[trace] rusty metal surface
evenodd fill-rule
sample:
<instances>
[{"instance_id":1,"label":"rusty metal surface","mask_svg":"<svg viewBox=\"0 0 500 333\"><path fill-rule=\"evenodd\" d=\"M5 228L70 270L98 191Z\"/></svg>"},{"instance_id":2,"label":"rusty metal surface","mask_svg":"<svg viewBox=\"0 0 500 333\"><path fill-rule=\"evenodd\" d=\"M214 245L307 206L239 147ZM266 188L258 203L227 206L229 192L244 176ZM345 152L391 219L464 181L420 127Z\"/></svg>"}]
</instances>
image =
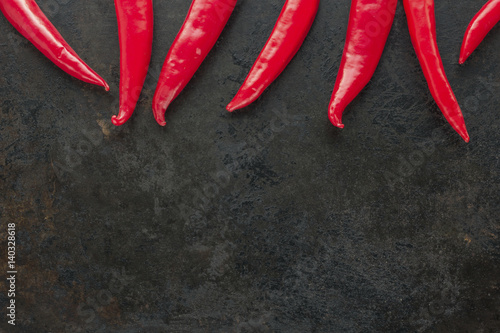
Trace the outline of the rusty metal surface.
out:
<instances>
[{"instance_id":1,"label":"rusty metal surface","mask_svg":"<svg viewBox=\"0 0 500 333\"><path fill-rule=\"evenodd\" d=\"M485 0L461 2L448 0L436 1L438 41L447 73L464 113L472 142L464 144L448 125L432 100L411 44L401 2L382 60L370 84L346 111L343 131L332 127L327 118L327 107L342 53L350 1L324 1L305 45L282 75L253 106L232 115L223 109L237 90L269 34L284 1L240 1L221 38L192 81L167 112L167 127L159 128L151 113L152 96L162 61L187 12L189 1L155 1L155 36L151 71L136 112L128 124L115 129L109 118L118 111L119 51L113 1L38 1L59 30L80 56L112 85L109 93L69 77L18 35L2 16L0 20L0 105L1 263L6 255L6 224L15 221L17 233L17 326L8 326L4 306L8 300L6 280L0 281L0 332L500 332L500 242L499 111L500 101L500 31L496 27L464 66L457 66L460 43L467 24Z\"/></svg>"}]
</instances>

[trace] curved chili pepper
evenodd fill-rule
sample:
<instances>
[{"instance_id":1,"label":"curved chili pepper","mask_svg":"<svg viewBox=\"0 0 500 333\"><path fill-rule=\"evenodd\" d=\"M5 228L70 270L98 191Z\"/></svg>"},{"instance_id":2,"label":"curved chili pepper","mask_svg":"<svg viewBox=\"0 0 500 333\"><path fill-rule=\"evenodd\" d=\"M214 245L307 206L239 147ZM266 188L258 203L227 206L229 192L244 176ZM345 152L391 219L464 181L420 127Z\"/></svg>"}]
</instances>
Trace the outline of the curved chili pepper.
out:
<instances>
[{"instance_id":1,"label":"curved chili pepper","mask_svg":"<svg viewBox=\"0 0 500 333\"><path fill-rule=\"evenodd\" d=\"M434 8L434 0L403 0L412 42L432 95L440 109L449 123L460 135L468 143L469 138L462 113L455 96L447 79L438 49L436 38L436 28Z\"/></svg>"},{"instance_id":2,"label":"curved chili pepper","mask_svg":"<svg viewBox=\"0 0 500 333\"><path fill-rule=\"evenodd\" d=\"M332 124L340 128L345 127L342 123L342 114L347 106L361 91L371 79L379 62L393 22L397 5L397 0L352 0L346 40L342 59L329 107L329 118Z\"/></svg>"},{"instance_id":3,"label":"curved chili pepper","mask_svg":"<svg viewBox=\"0 0 500 333\"><path fill-rule=\"evenodd\" d=\"M237 0L193 0L186 18L168 53L163 66L153 100L153 112L156 120L161 126L165 126L165 112L170 103L175 99L187 84L195 73L209 52L213 47L226 24L236 4Z\"/></svg>"},{"instance_id":4,"label":"curved chili pepper","mask_svg":"<svg viewBox=\"0 0 500 333\"><path fill-rule=\"evenodd\" d=\"M231 102L227 105L226 109L231 112L249 105L259 97L262 93L281 73L299 50L312 25L318 9L319 4L319 0L287 0L284 5L276 24L269 38L241 87Z\"/></svg>"},{"instance_id":5,"label":"curved chili pepper","mask_svg":"<svg viewBox=\"0 0 500 333\"><path fill-rule=\"evenodd\" d=\"M153 37L153 5L151 0L115 0L115 7L117 15L120 45L120 104L118 116L112 116L112 123L117 126L124 124L131 116L134 111L146 78L151 58Z\"/></svg>"},{"instance_id":6,"label":"curved chili pepper","mask_svg":"<svg viewBox=\"0 0 500 333\"><path fill-rule=\"evenodd\" d=\"M67 73L85 82L102 86L109 91L109 87L106 82L85 63L81 60L72 48L66 42L57 30L50 22L40 9L34 0L2 0L0 3L0 9L10 23L26 38L47 57L55 64Z\"/></svg>"},{"instance_id":7,"label":"curved chili pepper","mask_svg":"<svg viewBox=\"0 0 500 333\"><path fill-rule=\"evenodd\" d=\"M487 2L475 16L470 23L466 31L462 45L460 54L459 63L463 64L467 59L479 45L488 33L500 20L500 0L491 0Z\"/></svg>"}]
</instances>

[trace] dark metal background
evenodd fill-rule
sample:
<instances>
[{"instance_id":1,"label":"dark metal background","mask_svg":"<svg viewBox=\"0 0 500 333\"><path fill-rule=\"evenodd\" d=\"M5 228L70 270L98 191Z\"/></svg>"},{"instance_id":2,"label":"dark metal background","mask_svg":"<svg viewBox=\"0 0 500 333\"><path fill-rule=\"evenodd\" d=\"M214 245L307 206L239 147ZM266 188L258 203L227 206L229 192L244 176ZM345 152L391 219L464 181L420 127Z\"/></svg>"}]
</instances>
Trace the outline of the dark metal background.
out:
<instances>
[{"instance_id":1,"label":"dark metal background","mask_svg":"<svg viewBox=\"0 0 500 333\"><path fill-rule=\"evenodd\" d=\"M188 10L189 0L155 1L155 35L151 74L133 118L121 128L112 127L109 117L117 112L119 73L119 49L113 1L44 0L38 2L78 54L112 86L109 93L66 75L17 34L4 18L0 17L0 139L2 263L6 256L5 223L18 223L18 326L8 327L3 304L1 332L500 332L499 154L500 32L496 27L464 67L456 64L465 27L486 0L461 1L438 0L436 6L438 42L447 74L463 110L472 142L465 144L446 122L433 101L410 42L404 11L400 2L384 55L371 83L345 112L345 130L336 129L328 122L327 107L342 54L350 1L323 1L309 37L289 67L255 104L240 113L230 114L223 109L236 92L268 36L284 1L240 1L219 41L186 89L168 110L166 128L156 125L151 110L152 96L162 62ZM0 303L7 301L5 280L0 282Z\"/></svg>"}]
</instances>

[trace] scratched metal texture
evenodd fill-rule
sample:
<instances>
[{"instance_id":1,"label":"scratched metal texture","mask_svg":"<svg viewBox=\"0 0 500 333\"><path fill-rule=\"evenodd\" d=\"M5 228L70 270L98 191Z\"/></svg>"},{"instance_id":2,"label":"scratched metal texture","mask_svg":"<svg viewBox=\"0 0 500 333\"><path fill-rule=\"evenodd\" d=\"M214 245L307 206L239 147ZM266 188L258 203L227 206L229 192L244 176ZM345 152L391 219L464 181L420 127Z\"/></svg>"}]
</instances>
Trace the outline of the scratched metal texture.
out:
<instances>
[{"instance_id":1,"label":"scratched metal texture","mask_svg":"<svg viewBox=\"0 0 500 333\"><path fill-rule=\"evenodd\" d=\"M472 142L466 145L444 120L429 92L409 38L404 10L401 2L380 64L370 84L346 110L343 131L329 124L327 107L342 54L350 1L323 1L309 37L288 68L253 106L231 115L223 109L236 92L268 36L284 1L240 1L216 46L182 94L168 109L166 128L156 125L151 110L152 98L160 67L190 5L186 0L155 1L155 31L151 71L135 114L127 124L116 129L109 120L117 111L119 72L119 49L113 1L44 0L38 2L78 54L112 86L109 93L66 75L17 34L4 18L0 16L0 105L1 263L6 259L6 222L17 223L17 325L13 328L5 323L6 281L0 280L0 332L94 332L105 333L168 332L500 332L500 200L499 153L500 133L500 27L495 27L464 67L456 64L465 27L486 0L437 0L436 7L438 41L447 74L463 110Z\"/></svg>"}]
</instances>

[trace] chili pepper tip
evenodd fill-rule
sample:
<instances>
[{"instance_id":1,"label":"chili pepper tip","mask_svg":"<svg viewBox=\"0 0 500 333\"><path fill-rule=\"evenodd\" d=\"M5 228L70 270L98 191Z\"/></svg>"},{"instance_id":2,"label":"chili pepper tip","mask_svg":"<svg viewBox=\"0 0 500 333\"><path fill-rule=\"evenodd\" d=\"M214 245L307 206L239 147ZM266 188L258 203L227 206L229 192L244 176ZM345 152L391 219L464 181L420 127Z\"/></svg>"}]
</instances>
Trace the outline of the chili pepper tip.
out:
<instances>
[{"instance_id":1,"label":"chili pepper tip","mask_svg":"<svg viewBox=\"0 0 500 333\"><path fill-rule=\"evenodd\" d=\"M111 122L116 126L120 126L124 124L128 119L128 118L126 119L122 117L113 115L111 118Z\"/></svg>"},{"instance_id":2,"label":"chili pepper tip","mask_svg":"<svg viewBox=\"0 0 500 333\"><path fill-rule=\"evenodd\" d=\"M459 63L460 65L464 64L467 59L468 59L468 55L462 54L462 53L460 54Z\"/></svg>"},{"instance_id":3,"label":"chili pepper tip","mask_svg":"<svg viewBox=\"0 0 500 333\"><path fill-rule=\"evenodd\" d=\"M244 106L237 105L237 103L233 101L232 101L226 106L226 110L230 112L232 112L243 107Z\"/></svg>"},{"instance_id":4,"label":"chili pepper tip","mask_svg":"<svg viewBox=\"0 0 500 333\"><path fill-rule=\"evenodd\" d=\"M468 143L470 139L469 135L465 126L465 124L462 125L464 126L452 125L452 127L461 137L466 143Z\"/></svg>"},{"instance_id":5,"label":"chili pepper tip","mask_svg":"<svg viewBox=\"0 0 500 333\"><path fill-rule=\"evenodd\" d=\"M460 135L466 143L469 143L470 139L468 132L467 133L466 129L464 133L459 133Z\"/></svg>"},{"instance_id":6,"label":"chili pepper tip","mask_svg":"<svg viewBox=\"0 0 500 333\"><path fill-rule=\"evenodd\" d=\"M166 126L166 122L164 118L165 117L158 116L160 117L155 117L155 119L160 126Z\"/></svg>"},{"instance_id":7,"label":"chili pepper tip","mask_svg":"<svg viewBox=\"0 0 500 333\"><path fill-rule=\"evenodd\" d=\"M462 65L480 44L489 32L500 20L500 0L489 0L474 17L469 24L465 33L462 44L459 63Z\"/></svg>"},{"instance_id":8,"label":"chili pepper tip","mask_svg":"<svg viewBox=\"0 0 500 333\"><path fill-rule=\"evenodd\" d=\"M329 117L330 120L333 125L341 129L344 128L344 124L342 123L341 118L340 118L335 114L331 114Z\"/></svg>"},{"instance_id":9,"label":"chili pepper tip","mask_svg":"<svg viewBox=\"0 0 500 333\"><path fill-rule=\"evenodd\" d=\"M166 125L165 118L165 114L166 110L168 107L168 103L161 102L155 99L157 95L155 95L155 97L153 101L153 114L155 119L160 126L164 126Z\"/></svg>"},{"instance_id":10,"label":"chili pepper tip","mask_svg":"<svg viewBox=\"0 0 500 333\"><path fill-rule=\"evenodd\" d=\"M332 124L338 128L342 129L344 128L344 124L340 123L336 123L332 122Z\"/></svg>"},{"instance_id":11,"label":"chili pepper tip","mask_svg":"<svg viewBox=\"0 0 500 333\"><path fill-rule=\"evenodd\" d=\"M103 86L108 91L109 87L104 80L87 65L75 52L62 37L57 30L42 11L35 0L13 0L9 1L0 1L0 10L11 24L27 39L56 65L70 75L85 82Z\"/></svg>"}]
</instances>

